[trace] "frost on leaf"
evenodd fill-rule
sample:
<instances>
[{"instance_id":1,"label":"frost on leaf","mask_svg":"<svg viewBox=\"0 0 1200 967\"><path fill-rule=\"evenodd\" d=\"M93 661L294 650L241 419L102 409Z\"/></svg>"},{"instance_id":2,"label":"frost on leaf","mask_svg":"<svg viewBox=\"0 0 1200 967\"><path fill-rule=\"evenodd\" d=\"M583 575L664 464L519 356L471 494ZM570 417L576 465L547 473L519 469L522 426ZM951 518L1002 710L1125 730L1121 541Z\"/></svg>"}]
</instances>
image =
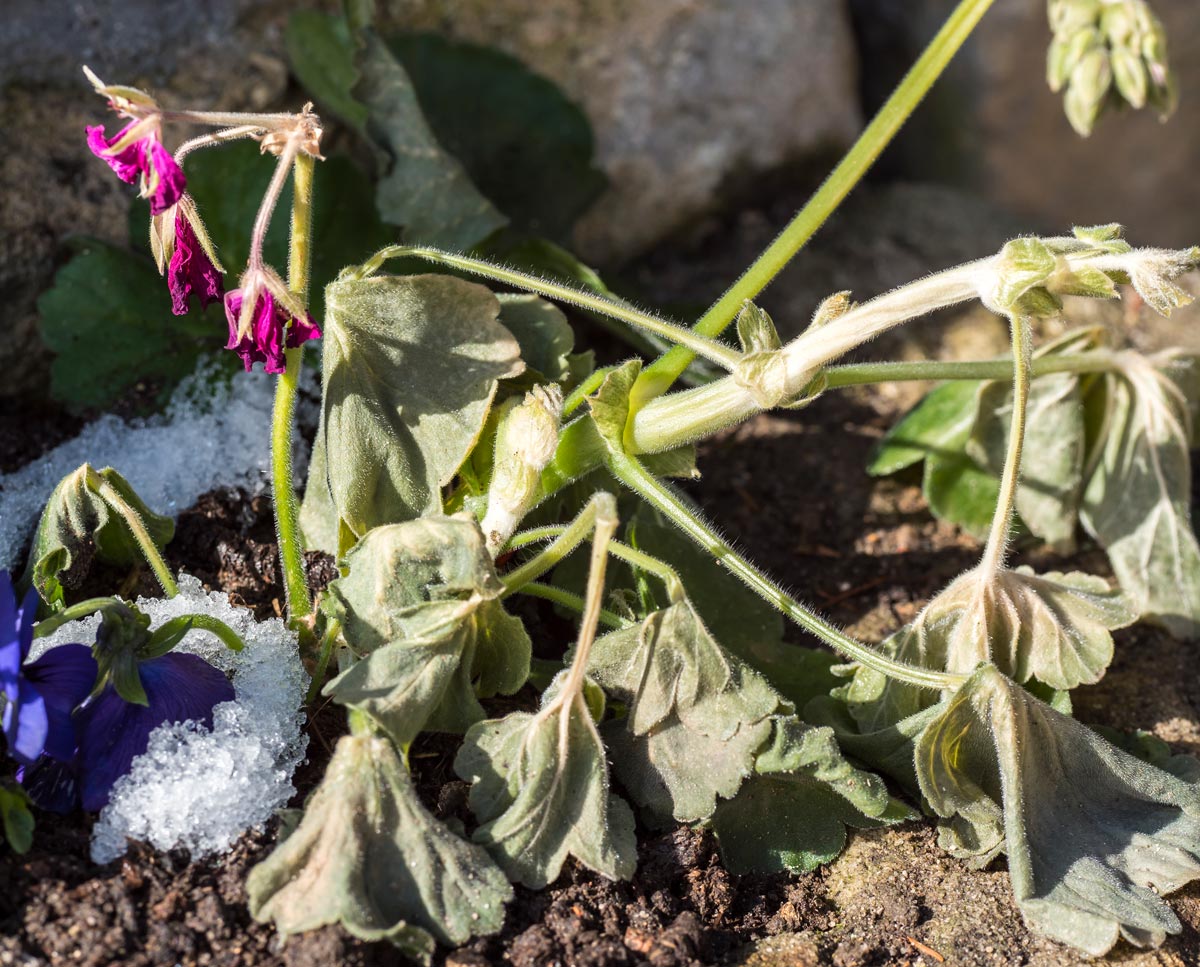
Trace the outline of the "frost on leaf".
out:
<instances>
[{"instance_id":1,"label":"frost on leaf","mask_svg":"<svg viewBox=\"0 0 1200 967\"><path fill-rule=\"evenodd\" d=\"M1168 374L1173 367L1187 364L1178 354L1166 353L1149 358L1129 351L1116 354L1116 371L1107 376L1101 389L1104 433L1083 498L1081 520L1087 530L1105 547L1118 580L1136 612L1182 637L1194 633L1200 621L1200 552L1190 518L1191 474L1189 451L1191 432L1188 399Z\"/></svg>"},{"instance_id":2,"label":"frost on leaf","mask_svg":"<svg viewBox=\"0 0 1200 967\"><path fill-rule=\"evenodd\" d=\"M582 692L563 702L553 696L553 686L538 714L518 712L471 727L454 764L460 777L471 782L470 806L482 823L473 838L486 847L510 878L536 890L556 880L569 854L591 869L611 879L630 879L636 866L636 844L633 815L627 803L611 792L605 751Z\"/></svg>"},{"instance_id":3,"label":"frost on leaf","mask_svg":"<svg viewBox=\"0 0 1200 967\"><path fill-rule=\"evenodd\" d=\"M890 797L880 778L854 767L844 759L832 729L808 725L793 716L775 718L772 742L755 762L755 775L747 779L734 799L718 803L712 821L726 868L736 874L754 872L809 871L837 856L845 845L847 825L865 829L916 816Z\"/></svg>"},{"instance_id":4,"label":"frost on leaf","mask_svg":"<svg viewBox=\"0 0 1200 967\"><path fill-rule=\"evenodd\" d=\"M1111 660L1114 648L1110 632L1134 620L1120 593L1114 592L1102 578L1076 572L1038 575L1025 566L1014 570L1003 569L991 576L976 569L961 575L924 608L915 620L885 642L883 652L920 667L966 674L986 660L995 663L1006 675L1022 683L1034 680L1059 691L1099 681ZM856 720L864 729L873 730L892 725L934 703L935 693L886 679L876 671L862 667L843 694Z\"/></svg>"},{"instance_id":5,"label":"frost on leaf","mask_svg":"<svg viewBox=\"0 0 1200 967\"><path fill-rule=\"evenodd\" d=\"M505 903L512 897L511 886L483 849L460 838L430 815L421 804L404 763L389 740L379 735L353 735L340 738L321 784L309 799L299 827L250 873L247 884L252 915L261 922L273 921L285 936L340 922L351 934L365 940L389 940L409 955L427 963L433 954L434 938L446 944L461 944L474 935L496 933L503 923Z\"/></svg>"},{"instance_id":6,"label":"frost on leaf","mask_svg":"<svg viewBox=\"0 0 1200 967\"><path fill-rule=\"evenodd\" d=\"M336 282L327 288L323 368L325 382L321 428L325 452L315 462L324 462L329 494L340 518L358 538L373 527L441 512L440 488L453 478L481 434L499 380L522 372L519 344L499 321L500 303L486 287L442 275L401 277L380 276Z\"/></svg>"},{"instance_id":7,"label":"frost on leaf","mask_svg":"<svg viewBox=\"0 0 1200 967\"><path fill-rule=\"evenodd\" d=\"M639 624L606 635L595 642L589 660L588 672L608 693L628 706L626 718L609 723L604 729L619 777L636 802L661 818L671 816L680 821L701 821L712 814L718 797L731 798L753 770L755 756L771 734L771 714L781 710L784 701L756 671L728 653L711 637L690 603L685 600L652 614Z\"/></svg>"},{"instance_id":8,"label":"frost on leaf","mask_svg":"<svg viewBox=\"0 0 1200 967\"><path fill-rule=\"evenodd\" d=\"M983 666L949 699L918 741L915 760L922 793L939 816L959 822L945 841L985 860L1001 847L1007 854L1014 895L1030 928L1097 956L1107 952L1121 935L1138 946L1156 945L1182 927L1162 896L1200 877L1200 788L1114 747L1089 728L1047 706L991 666ZM975 848L964 840L964 833L977 833Z\"/></svg>"},{"instance_id":9,"label":"frost on leaf","mask_svg":"<svg viewBox=\"0 0 1200 967\"><path fill-rule=\"evenodd\" d=\"M465 516L417 520L373 529L345 558L350 572L329 586L329 609L342 622L344 638L359 659L326 686L325 692L340 703L364 711L400 745L408 744L422 729L462 731L485 717L477 697L515 693L528 678L531 644L520 621L506 613L498 599L504 588L496 575L477 524Z\"/></svg>"}]
</instances>

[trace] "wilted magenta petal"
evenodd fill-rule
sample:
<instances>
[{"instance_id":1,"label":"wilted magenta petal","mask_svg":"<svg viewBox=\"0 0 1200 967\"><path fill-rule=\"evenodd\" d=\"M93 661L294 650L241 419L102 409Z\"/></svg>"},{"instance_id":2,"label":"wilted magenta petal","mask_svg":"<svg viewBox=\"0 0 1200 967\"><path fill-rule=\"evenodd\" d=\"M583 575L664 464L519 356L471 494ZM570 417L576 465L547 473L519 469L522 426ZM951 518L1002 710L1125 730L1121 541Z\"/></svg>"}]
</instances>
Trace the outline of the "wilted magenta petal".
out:
<instances>
[{"instance_id":1,"label":"wilted magenta petal","mask_svg":"<svg viewBox=\"0 0 1200 967\"><path fill-rule=\"evenodd\" d=\"M151 215L158 215L175 205L184 192L186 181L183 170L156 137L151 136L142 140L144 165L143 172L147 179L154 183L155 187L149 199ZM152 173L157 176L157 181L153 180Z\"/></svg>"},{"instance_id":2,"label":"wilted magenta petal","mask_svg":"<svg viewBox=\"0 0 1200 967\"><path fill-rule=\"evenodd\" d=\"M175 217L175 247L170 260L167 273L168 283L172 298L172 308L175 315L187 315L191 295L196 294L202 310L213 303L221 300L224 291L222 276L199 242L189 220L177 211Z\"/></svg>"},{"instance_id":3,"label":"wilted magenta petal","mask_svg":"<svg viewBox=\"0 0 1200 967\"><path fill-rule=\"evenodd\" d=\"M284 347L294 348L311 339L319 338L320 331L309 313L303 320L290 318L282 307L278 305L268 290L263 290L255 307L250 333L238 340L238 320L243 302L241 289L227 293L225 300L229 337L226 348L236 351L242 359L246 371L251 371L255 362L264 362L266 373L281 374L286 370Z\"/></svg>"},{"instance_id":4,"label":"wilted magenta petal","mask_svg":"<svg viewBox=\"0 0 1200 967\"><path fill-rule=\"evenodd\" d=\"M49 727L44 749L46 756L65 761L74 757L78 743L72 713L86 698L96 684L98 668L90 648L81 644L65 644L50 649L42 657L23 668L26 679L36 687L43 699Z\"/></svg>"},{"instance_id":5,"label":"wilted magenta petal","mask_svg":"<svg viewBox=\"0 0 1200 967\"><path fill-rule=\"evenodd\" d=\"M87 144L96 156L104 160L123 182L133 184L145 167L143 139L133 142L116 155L108 154L111 145L117 143L136 122L131 122L110 140L105 139L103 126L87 126Z\"/></svg>"},{"instance_id":6,"label":"wilted magenta petal","mask_svg":"<svg viewBox=\"0 0 1200 967\"><path fill-rule=\"evenodd\" d=\"M214 705L234 699L234 688L224 674L196 655L172 652L139 664L139 673L149 704L145 706L125 702L111 685L76 714L80 733L81 800L84 810L97 811L106 805L114 782L129 772L134 758L146 751L150 733L161 724L190 721L212 728Z\"/></svg>"},{"instance_id":7,"label":"wilted magenta petal","mask_svg":"<svg viewBox=\"0 0 1200 967\"><path fill-rule=\"evenodd\" d=\"M74 811L80 804L78 758L65 762L42 756L32 765L20 767L16 773L16 778L36 805L42 809L64 815Z\"/></svg>"}]
</instances>

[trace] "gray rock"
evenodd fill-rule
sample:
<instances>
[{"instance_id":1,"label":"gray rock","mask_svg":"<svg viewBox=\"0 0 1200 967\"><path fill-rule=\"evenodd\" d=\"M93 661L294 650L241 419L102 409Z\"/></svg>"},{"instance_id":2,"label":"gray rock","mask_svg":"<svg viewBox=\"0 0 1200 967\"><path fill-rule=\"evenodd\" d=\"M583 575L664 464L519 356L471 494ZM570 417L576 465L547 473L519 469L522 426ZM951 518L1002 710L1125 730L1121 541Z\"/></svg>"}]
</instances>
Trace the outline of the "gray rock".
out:
<instances>
[{"instance_id":1,"label":"gray rock","mask_svg":"<svg viewBox=\"0 0 1200 967\"><path fill-rule=\"evenodd\" d=\"M1134 244L1184 246L1200 241L1194 214L1200 204L1200 181L1194 176L1200 143L1200 23L1195 0L1150 0L1169 30L1170 59L1179 74L1182 93L1178 113L1163 125L1151 110L1104 113L1089 140L1077 137L1064 116L1061 96L1051 93L1045 83L1045 59L1049 38L1045 0L1005 0L994 5L884 160L886 170L909 178L945 180L979 190L1001 206L1059 230L1075 225L1118 221L1126 225ZM881 101L956 4L950 0L850 0L863 47L864 86L871 102Z\"/></svg>"},{"instance_id":2,"label":"gray rock","mask_svg":"<svg viewBox=\"0 0 1200 967\"><path fill-rule=\"evenodd\" d=\"M779 167L845 148L860 129L855 51L844 3L839 0L757 0L753 3L723 0L412 0L391 5L397 23L411 29L435 29L464 40L499 46L557 83L584 108L595 128L598 159L613 185L578 225L575 243L583 256L603 263L627 258L720 205L721 198Z\"/></svg>"}]
</instances>

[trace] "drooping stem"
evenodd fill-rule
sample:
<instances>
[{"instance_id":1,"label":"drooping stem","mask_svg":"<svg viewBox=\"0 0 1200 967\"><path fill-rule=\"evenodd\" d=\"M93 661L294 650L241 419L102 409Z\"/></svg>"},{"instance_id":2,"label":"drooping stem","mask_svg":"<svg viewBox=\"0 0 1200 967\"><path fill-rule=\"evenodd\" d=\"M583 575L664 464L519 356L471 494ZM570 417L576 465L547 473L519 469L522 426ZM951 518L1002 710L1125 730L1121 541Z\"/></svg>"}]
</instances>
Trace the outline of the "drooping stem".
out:
<instances>
[{"instance_id":1,"label":"drooping stem","mask_svg":"<svg viewBox=\"0 0 1200 967\"><path fill-rule=\"evenodd\" d=\"M994 0L961 0L958 6L856 142L813 197L724 295L698 320L694 328L697 334L710 338L718 337L736 316L746 299L756 298L815 233L859 181L904 124L990 6ZM632 400L634 407L665 392L694 359L689 349L678 345L642 372Z\"/></svg>"},{"instance_id":2,"label":"drooping stem","mask_svg":"<svg viewBox=\"0 0 1200 967\"><path fill-rule=\"evenodd\" d=\"M544 599L556 604L581 613L585 610L585 599L579 595L561 588L537 582L532 582L523 586L519 593ZM627 627L630 623L611 611L601 609L599 617L600 622L610 628L617 630Z\"/></svg>"},{"instance_id":3,"label":"drooping stem","mask_svg":"<svg viewBox=\"0 0 1200 967\"><path fill-rule=\"evenodd\" d=\"M201 148L251 137L263 131L262 127L257 125L240 125L190 139L178 147L174 154L174 158L177 163L181 163L187 155Z\"/></svg>"},{"instance_id":4,"label":"drooping stem","mask_svg":"<svg viewBox=\"0 0 1200 967\"><path fill-rule=\"evenodd\" d=\"M297 167L293 162L299 160L297 144L293 141L289 141L279 159L255 217L251 233L248 262L250 268L261 267L263 263L262 250L274 210L288 176ZM293 239L297 202L293 200ZM313 165L313 158L305 156L310 167ZM293 197L298 198L300 192L296 190Z\"/></svg>"},{"instance_id":5,"label":"drooping stem","mask_svg":"<svg viewBox=\"0 0 1200 967\"><path fill-rule=\"evenodd\" d=\"M1019 480L1030 382L1032 337L1029 319L1024 316L1014 316L1011 321L1013 364L1013 396L1009 438L997 504L980 566L980 573L988 575L994 574L1003 567L1011 529Z\"/></svg>"},{"instance_id":6,"label":"drooping stem","mask_svg":"<svg viewBox=\"0 0 1200 967\"><path fill-rule=\"evenodd\" d=\"M43 637L50 634L66 623L83 619L112 604L121 602L119 598L113 597L102 597L88 599L66 607L38 622L34 627L33 634L35 638Z\"/></svg>"},{"instance_id":7,"label":"drooping stem","mask_svg":"<svg viewBox=\"0 0 1200 967\"><path fill-rule=\"evenodd\" d=\"M595 494L570 524L558 529L559 534L550 545L533 557L501 578L505 586L503 598L521 590L525 586L556 566L593 532L599 510L613 499L610 494L600 492Z\"/></svg>"},{"instance_id":8,"label":"drooping stem","mask_svg":"<svg viewBox=\"0 0 1200 967\"><path fill-rule=\"evenodd\" d=\"M693 353L704 357L728 370L733 370L741 355L729 346L697 334L688 328L587 291L547 280L484 260L427 247L398 245L384 248L360 267L349 273L343 272L342 278L364 278L373 274L390 258L416 257L471 273L521 290L535 293L614 318L688 348Z\"/></svg>"},{"instance_id":9,"label":"drooping stem","mask_svg":"<svg viewBox=\"0 0 1200 967\"><path fill-rule=\"evenodd\" d=\"M577 646L567 678L563 685L561 695L564 702L568 702L577 696L582 696L583 684L591 649L598 629L610 541L618 525L615 500L610 494L597 494L598 501L594 499L595 517L589 573L585 596L585 603Z\"/></svg>"},{"instance_id":10,"label":"drooping stem","mask_svg":"<svg viewBox=\"0 0 1200 967\"><path fill-rule=\"evenodd\" d=\"M97 476L95 487L97 493L124 521L167 597L172 598L178 594L178 586L170 569L161 555L137 510L131 506L108 480Z\"/></svg>"},{"instance_id":11,"label":"drooping stem","mask_svg":"<svg viewBox=\"0 0 1200 967\"><path fill-rule=\"evenodd\" d=\"M241 637L226 623L210 615L202 614L190 614L172 618L156 629L155 634L164 637L169 637L174 632L185 632L189 630L197 630L209 632L215 636L231 650L241 652L246 645Z\"/></svg>"},{"instance_id":12,"label":"drooping stem","mask_svg":"<svg viewBox=\"0 0 1200 967\"><path fill-rule=\"evenodd\" d=\"M693 513L672 489L651 475L636 459L623 454L612 454L608 467L617 478L667 517L686 535L754 591L800 626L824 641L841 654L889 677L919 687L938 689L955 688L965 680L965 676L917 668L884 656L845 634L791 597L739 554L708 524Z\"/></svg>"},{"instance_id":13,"label":"drooping stem","mask_svg":"<svg viewBox=\"0 0 1200 967\"><path fill-rule=\"evenodd\" d=\"M615 557L656 576L663 583L672 602L680 601L685 594L682 582L677 571L666 562L645 552L614 539L609 542L609 552ZM511 549L559 537L567 528L561 525L550 525L544 527L528 530L514 535L505 547Z\"/></svg>"},{"instance_id":14,"label":"drooping stem","mask_svg":"<svg viewBox=\"0 0 1200 967\"><path fill-rule=\"evenodd\" d=\"M311 613L311 601L308 589L298 517L298 508L293 480L292 440L295 408L303 362L304 345L285 351L285 372L279 376L276 386L271 437L272 487L277 536L286 594L287 612L292 626ZM288 286L302 304L307 305L311 256L311 210L314 158L302 153L295 155L293 203L291 225Z\"/></svg>"}]
</instances>

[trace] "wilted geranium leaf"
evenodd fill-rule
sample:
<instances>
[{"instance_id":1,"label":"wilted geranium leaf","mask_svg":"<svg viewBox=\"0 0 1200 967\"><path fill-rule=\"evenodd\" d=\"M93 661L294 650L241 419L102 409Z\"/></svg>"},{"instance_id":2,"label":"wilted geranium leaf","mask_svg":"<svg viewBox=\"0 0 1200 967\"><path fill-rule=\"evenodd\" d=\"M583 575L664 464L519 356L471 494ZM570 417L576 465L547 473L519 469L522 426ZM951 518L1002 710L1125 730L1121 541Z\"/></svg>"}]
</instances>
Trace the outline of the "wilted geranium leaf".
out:
<instances>
[{"instance_id":1,"label":"wilted geranium leaf","mask_svg":"<svg viewBox=\"0 0 1200 967\"><path fill-rule=\"evenodd\" d=\"M588 672L610 695L628 705L627 716L604 727L619 778L635 800L660 818L671 816L680 821L701 821L712 814L718 797L732 797L753 769L755 756L771 734L772 716L786 703L756 671L729 654L712 638L689 602L685 600L653 613L641 623L597 639L589 657Z\"/></svg>"},{"instance_id":2,"label":"wilted geranium leaf","mask_svg":"<svg viewBox=\"0 0 1200 967\"><path fill-rule=\"evenodd\" d=\"M1030 928L1097 956L1107 952L1121 935L1138 946L1155 945L1182 927L1162 896L1200 877L1200 788L1115 748L1089 728L1042 703L990 665L982 666L945 704L917 742L915 760L922 793L939 816L965 821L946 840L962 853L975 853L985 861L997 848L1006 851L1014 894ZM979 835L975 844L963 837L967 830Z\"/></svg>"},{"instance_id":3,"label":"wilted geranium leaf","mask_svg":"<svg viewBox=\"0 0 1200 967\"><path fill-rule=\"evenodd\" d=\"M471 783L470 804L482 823L473 838L488 848L510 878L536 889L556 880L568 855L574 856L587 867L612 879L629 879L637 863L633 813L626 803L610 791L606 754L582 691L565 702L557 702L553 684L537 714L519 712L472 726L455 760L455 771Z\"/></svg>"},{"instance_id":4,"label":"wilted geranium leaf","mask_svg":"<svg viewBox=\"0 0 1200 967\"><path fill-rule=\"evenodd\" d=\"M523 366L517 341L497 320L501 305L486 287L440 274L403 277L380 276L334 283L327 288L322 426L328 486L340 518L358 538L374 527L441 511L440 487L450 481L478 439L499 379L519 374Z\"/></svg>"},{"instance_id":5,"label":"wilted geranium leaf","mask_svg":"<svg viewBox=\"0 0 1200 967\"><path fill-rule=\"evenodd\" d=\"M247 878L251 914L260 921L272 921L284 936L339 922L352 934L364 940L390 940L408 955L427 963L434 952L434 938L446 944L461 944L474 935L495 933L503 924L505 903L512 897L511 886L483 849L457 836L427 812L419 800L407 769L390 741L381 736L356 734L340 738L321 784L308 800L300 825Z\"/></svg>"},{"instance_id":6,"label":"wilted geranium leaf","mask_svg":"<svg viewBox=\"0 0 1200 967\"><path fill-rule=\"evenodd\" d=\"M102 482L111 485L140 517L155 545L161 549L174 535L175 526L172 518L153 513L141 500L126 480L111 467L97 471L86 463L61 481L48 499L34 537L25 578L31 582L46 603L56 607L65 603L62 575L70 570L81 550L93 551L101 562L128 567L142 559L138 545L124 520L97 491Z\"/></svg>"},{"instance_id":7,"label":"wilted geranium leaf","mask_svg":"<svg viewBox=\"0 0 1200 967\"><path fill-rule=\"evenodd\" d=\"M324 688L338 702L365 712L402 747L423 730L462 731L485 716L476 696L515 693L528 678L531 644L520 621L506 614L497 599L503 591L477 523L465 517L438 517L375 528L346 556L348 574L329 585L329 611L342 622L344 638L360 658Z\"/></svg>"},{"instance_id":8,"label":"wilted geranium leaf","mask_svg":"<svg viewBox=\"0 0 1200 967\"><path fill-rule=\"evenodd\" d=\"M1149 358L1128 350L1115 355L1115 371L1107 375L1100 390L1104 393L1105 434L1083 497L1081 519L1086 529L1105 547L1117 577L1134 610L1180 636L1192 635L1200 621L1200 554L1191 520L1190 422L1188 400L1168 375L1172 366L1185 362L1172 352Z\"/></svg>"},{"instance_id":9,"label":"wilted geranium leaf","mask_svg":"<svg viewBox=\"0 0 1200 967\"><path fill-rule=\"evenodd\" d=\"M732 800L718 802L712 821L725 865L733 873L793 871L806 872L837 857L846 843L846 825L869 828L917 816L909 809L891 798L880 778L851 766L843 757L832 729L809 726L793 716L775 718L772 743L756 758L755 771Z\"/></svg>"}]
</instances>

